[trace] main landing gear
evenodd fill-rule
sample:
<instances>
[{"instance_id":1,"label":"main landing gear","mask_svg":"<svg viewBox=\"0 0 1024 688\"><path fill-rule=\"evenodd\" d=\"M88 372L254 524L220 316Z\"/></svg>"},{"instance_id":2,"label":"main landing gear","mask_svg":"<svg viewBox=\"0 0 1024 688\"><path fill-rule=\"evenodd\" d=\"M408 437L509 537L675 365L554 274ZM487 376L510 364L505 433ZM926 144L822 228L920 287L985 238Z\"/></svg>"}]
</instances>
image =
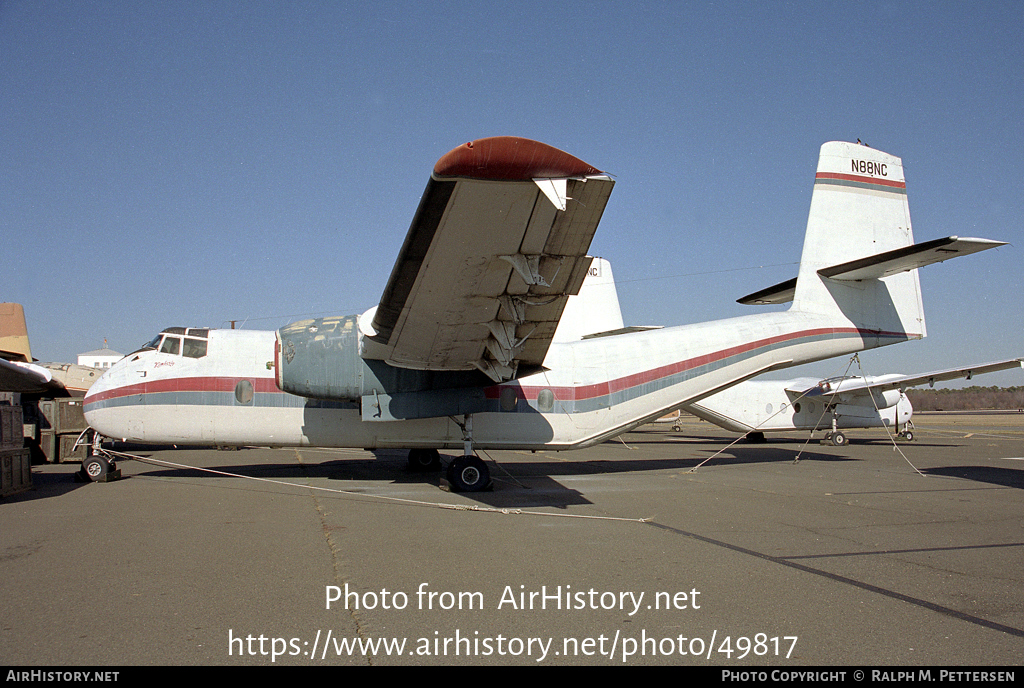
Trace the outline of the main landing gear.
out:
<instances>
[{"instance_id":1,"label":"main landing gear","mask_svg":"<svg viewBox=\"0 0 1024 688\"><path fill-rule=\"evenodd\" d=\"M488 489L491 485L491 479L485 462L475 455L463 455L455 458L449 465L446 476L448 483L454 491L467 492L476 492Z\"/></svg>"},{"instance_id":2,"label":"main landing gear","mask_svg":"<svg viewBox=\"0 0 1024 688\"><path fill-rule=\"evenodd\" d=\"M447 468L446 481L451 490L461 492L476 492L489 489L492 485L489 470L485 462L475 455L472 445L472 419L470 415L465 415L462 423L453 419L463 430L464 454L453 459ZM409 470L415 472L432 472L441 470L441 459L437 449L429 448L414 448L409 450L408 459Z\"/></svg>"},{"instance_id":3,"label":"main landing gear","mask_svg":"<svg viewBox=\"0 0 1024 688\"><path fill-rule=\"evenodd\" d=\"M832 417L831 420L831 430L825 434L821 441L822 445L830 443L834 446L838 447L847 445L849 441L845 434L837 429L837 423L838 415L835 406L830 407Z\"/></svg>"},{"instance_id":4,"label":"main landing gear","mask_svg":"<svg viewBox=\"0 0 1024 688\"><path fill-rule=\"evenodd\" d=\"M432 472L441 470L441 464L440 455L437 449L418 448L414 448L409 450L408 459L408 464L410 471L417 472Z\"/></svg>"},{"instance_id":5,"label":"main landing gear","mask_svg":"<svg viewBox=\"0 0 1024 688\"><path fill-rule=\"evenodd\" d=\"M839 431L830 431L822 438L822 443L830 443L834 446L843 446L848 445L849 441L845 434Z\"/></svg>"},{"instance_id":6,"label":"main landing gear","mask_svg":"<svg viewBox=\"0 0 1024 688\"><path fill-rule=\"evenodd\" d=\"M453 458L449 465L446 474L446 480L451 490L461 492L475 492L488 489L491 485L489 470L485 462L475 455L464 455ZM414 448L409 451L408 458L408 465L411 472L423 473L440 471L442 467L439 453L436 449Z\"/></svg>"}]
</instances>

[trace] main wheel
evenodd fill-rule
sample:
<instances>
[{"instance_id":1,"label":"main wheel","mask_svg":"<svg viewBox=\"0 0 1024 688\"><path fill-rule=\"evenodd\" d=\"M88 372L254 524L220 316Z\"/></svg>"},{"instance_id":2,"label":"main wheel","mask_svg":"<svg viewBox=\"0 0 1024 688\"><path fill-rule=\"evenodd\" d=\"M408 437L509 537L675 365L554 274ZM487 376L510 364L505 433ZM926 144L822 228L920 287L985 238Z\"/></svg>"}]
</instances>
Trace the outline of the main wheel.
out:
<instances>
[{"instance_id":1,"label":"main wheel","mask_svg":"<svg viewBox=\"0 0 1024 688\"><path fill-rule=\"evenodd\" d=\"M438 450L426 448L414 448L409 450L408 459L408 465L410 470L416 472L427 472L440 470L441 466L440 456Z\"/></svg>"},{"instance_id":2,"label":"main wheel","mask_svg":"<svg viewBox=\"0 0 1024 688\"><path fill-rule=\"evenodd\" d=\"M831 443L835 446L842 446L847 445L848 441L844 434L840 432L834 432L831 437Z\"/></svg>"},{"instance_id":3,"label":"main wheel","mask_svg":"<svg viewBox=\"0 0 1024 688\"><path fill-rule=\"evenodd\" d=\"M447 472L447 479L453 490L465 492L474 492L484 490L491 486L491 481L488 468L484 462L476 456L461 456L454 459L449 466Z\"/></svg>"}]
</instances>

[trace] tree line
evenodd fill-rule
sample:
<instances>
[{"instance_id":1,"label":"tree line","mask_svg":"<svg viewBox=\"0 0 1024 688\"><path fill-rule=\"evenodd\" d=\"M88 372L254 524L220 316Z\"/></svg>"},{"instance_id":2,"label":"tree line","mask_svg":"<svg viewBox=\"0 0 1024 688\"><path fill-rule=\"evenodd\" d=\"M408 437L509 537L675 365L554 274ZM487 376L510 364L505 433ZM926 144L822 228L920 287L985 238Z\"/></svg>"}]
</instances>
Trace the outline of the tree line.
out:
<instances>
[{"instance_id":1,"label":"tree line","mask_svg":"<svg viewBox=\"0 0 1024 688\"><path fill-rule=\"evenodd\" d=\"M945 411L996 409L1024 410L1024 387L1020 386L1006 388L973 386L960 389L942 389L912 388L905 391L915 411Z\"/></svg>"}]
</instances>

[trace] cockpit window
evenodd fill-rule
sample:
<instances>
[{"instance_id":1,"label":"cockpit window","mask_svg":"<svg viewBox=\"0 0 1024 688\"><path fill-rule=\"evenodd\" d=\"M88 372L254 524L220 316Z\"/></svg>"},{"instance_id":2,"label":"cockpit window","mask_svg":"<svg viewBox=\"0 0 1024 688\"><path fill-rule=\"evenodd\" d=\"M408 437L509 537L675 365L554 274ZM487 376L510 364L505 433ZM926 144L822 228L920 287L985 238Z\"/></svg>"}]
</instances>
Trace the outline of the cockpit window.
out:
<instances>
[{"instance_id":1,"label":"cockpit window","mask_svg":"<svg viewBox=\"0 0 1024 688\"><path fill-rule=\"evenodd\" d=\"M183 356L193 358L200 358L206 355L207 351L207 341L204 339L194 339L187 336L183 342L183 347L182 352ZM195 331L190 329L190 333Z\"/></svg>"},{"instance_id":2,"label":"cockpit window","mask_svg":"<svg viewBox=\"0 0 1024 688\"><path fill-rule=\"evenodd\" d=\"M160 353L175 354L179 354L181 339L177 337L166 336L160 348Z\"/></svg>"},{"instance_id":3,"label":"cockpit window","mask_svg":"<svg viewBox=\"0 0 1024 688\"><path fill-rule=\"evenodd\" d=\"M209 328L191 328L173 327L167 328L132 354L136 354L148 350L158 350L163 353L199 359L207 355L208 347Z\"/></svg>"}]
</instances>

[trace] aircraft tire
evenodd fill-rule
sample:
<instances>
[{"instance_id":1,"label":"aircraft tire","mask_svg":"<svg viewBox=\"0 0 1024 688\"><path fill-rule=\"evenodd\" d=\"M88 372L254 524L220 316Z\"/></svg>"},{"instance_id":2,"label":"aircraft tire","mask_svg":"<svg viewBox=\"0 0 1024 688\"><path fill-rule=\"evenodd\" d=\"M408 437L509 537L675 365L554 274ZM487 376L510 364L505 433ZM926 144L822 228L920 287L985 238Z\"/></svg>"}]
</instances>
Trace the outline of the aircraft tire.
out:
<instances>
[{"instance_id":1,"label":"aircraft tire","mask_svg":"<svg viewBox=\"0 0 1024 688\"><path fill-rule=\"evenodd\" d=\"M904 439L909 442L913 440L913 433L910 431L906 431L903 435Z\"/></svg>"},{"instance_id":2,"label":"aircraft tire","mask_svg":"<svg viewBox=\"0 0 1024 688\"><path fill-rule=\"evenodd\" d=\"M441 465L440 456L438 450L430 448L414 448L409 450L408 457L408 465L410 470L416 472L429 472L441 470Z\"/></svg>"},{"instance_id":3,"label":"aircraft tire","mask_svg":"<svg viewBox=\"0 0 1024 688\"><path fill-rule=\"evenodd\" d=\"M485 490L491 486L489 470L484 462L476 456L461 456L454 459L449 466L447 472L447 480L453 491L466 492L476 492Z\"/></svg>"},{"instance_id":4,"label":"aircraft tire","mask_svg":"<svg viewBox=\"0 0 1024 688\"><path fill-rule=\"evenodd\" d=\"M82 473L84 477L93 482L101 481L111 472L112 466L110 462L103 458L98 456L89 456L82 462Z\"/></svg>"},{"instance_id":5,"label":"aircraft tire","mask_svg":"<svg viewBox=\"0 0 1024 688\"><path fill-rule=\"evenodd\" d=\"M840 432L836 432L832 434L831 439L833 446L842 446L847 445L848 441L844 434Z\"/></svg>"}]
</instances>

